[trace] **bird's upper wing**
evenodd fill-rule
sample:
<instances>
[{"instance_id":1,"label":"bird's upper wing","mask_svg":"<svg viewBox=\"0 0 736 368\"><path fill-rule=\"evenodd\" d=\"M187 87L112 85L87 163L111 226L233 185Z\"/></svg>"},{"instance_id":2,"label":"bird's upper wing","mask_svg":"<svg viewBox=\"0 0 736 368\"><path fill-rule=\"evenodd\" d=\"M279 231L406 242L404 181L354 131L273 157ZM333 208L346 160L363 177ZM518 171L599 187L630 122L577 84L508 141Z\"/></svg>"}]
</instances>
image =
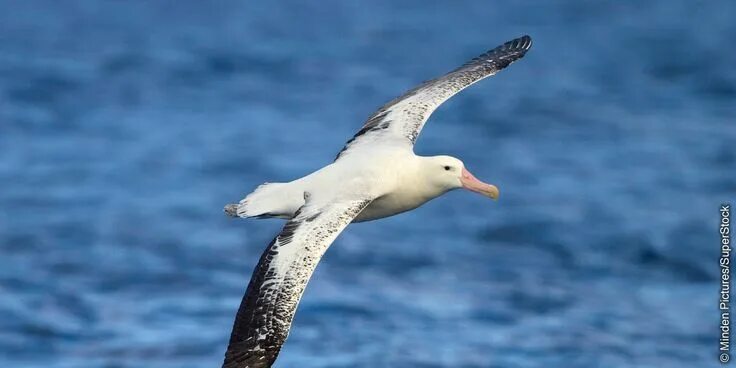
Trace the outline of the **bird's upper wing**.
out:
<instances>
[{"instance_id":1,"label":"bird's upper wing","mask_svg":"<svg viewBox=\"0 0 736 368\"><path fill-rule=\"evenodd\" d=\"M232 368L247 368L269 367L273 364L288 334L297 305L308 282L321 257L342 230L370 203L372 199L333 200L329 202L314 200L309 197L292 220L288 221L278 236L272 241L259 260L237 313L223 367Z\"/></svg>"},{"instance_id":2,"label":"bird's upper wing","mask_svg":"<svg viewBox=\"0 0 736 368\"><path fill-rule=\"evenodd\" d=\"M415 142L424 124L435 109L445 101L465 88L482 79L495 74L517 60L524 56L531 46L532 42L530 37L526 35L505 43L473 59L456 69L438 78L425 82L386 104L368 118L365 124L345 146L337 156L336 160L343 156L367 146L370 142L392 140L408 144L410 148Z\"/></svg>"}]
</instances>

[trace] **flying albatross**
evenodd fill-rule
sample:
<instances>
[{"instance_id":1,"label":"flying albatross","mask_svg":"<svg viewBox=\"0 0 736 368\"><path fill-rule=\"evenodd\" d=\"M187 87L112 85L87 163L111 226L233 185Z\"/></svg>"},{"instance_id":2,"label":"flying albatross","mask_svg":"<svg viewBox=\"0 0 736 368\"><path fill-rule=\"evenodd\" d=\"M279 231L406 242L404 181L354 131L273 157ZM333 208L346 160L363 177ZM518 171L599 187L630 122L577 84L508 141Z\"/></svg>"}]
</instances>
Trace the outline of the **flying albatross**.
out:
<instances>
[{"instance_id":1,"label":"flying albatross","mask_svg":"<svg viewBox=\"0 0 736 368\"><path fill-rule=\"evenodd\" d=\"M477 81L493 75L524 56L532 44L530 36L523 36L488 51L447 74L424 83L386 104L368 118L364 125L338 154L334 162L302 178L286 183L267 183L260 186L238 203L225 206L225 212L233 217L278 218L288 219L284 227L263 253L255 269L236 316L223 366L227 368L252 368L271 367L288 335L296 308L315 267L326 250L348 224L382 218L411 210L453 189L464 188L494 199L500 194L498 188L475 178L458 158L447 156L422 157L414 154L413 146L422 128L432 112L446 100Z\"/></svg>"}]
</instances>

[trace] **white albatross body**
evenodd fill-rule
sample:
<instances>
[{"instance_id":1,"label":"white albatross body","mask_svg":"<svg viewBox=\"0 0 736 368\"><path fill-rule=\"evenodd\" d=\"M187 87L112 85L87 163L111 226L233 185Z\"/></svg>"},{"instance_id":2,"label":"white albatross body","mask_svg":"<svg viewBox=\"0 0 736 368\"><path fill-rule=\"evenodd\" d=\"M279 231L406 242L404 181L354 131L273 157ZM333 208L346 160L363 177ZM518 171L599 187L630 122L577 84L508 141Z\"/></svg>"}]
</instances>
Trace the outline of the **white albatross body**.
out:
<instances>
[{"instance_id":1,"label":"white albatross body","mask_svg":"<svg viewBox=\"0 0 736 368\"><path fill-rule=\"evenodd\" d=\"M426 178L425 172L442 171L446 163L451 166L452 170L461 169L462 165L458 160L445 156L430 158L418 156L400 147L390 147L373 153L371 156L355 155L344 158L300 179L287 183L269 183L262 186L238 205L240 210L238 217L266 217L293 218L296 213L305 203L305 194L316 195L329 191L331 197L350 197L373 198L372 202L351 222L363 222L390 216L416 208L428 201L449 190L454 189L455 182L436 184ZM457 175L451 172L450 179L456 179ZM263 206L267 206L268 210L264 210Z\"/></svg>"},{"instance_id":2,"label":"white albatross body","mask_svg":"<svg viewBox=\"0 0 736 368\"><path fill-rule=\"evenodd\" d=\"M498 189L475 178L458 159L447 156L422 157L414 154L413 146L425 122L438 106L461 90L486 77L493 75L524 55L531 46L531 38L524 36L497 47L443 76L426 82L383 106L369 118L361 130L347 143L334 162L311 174L288 183L268 183L260 186L237 204L226 205L225 212L232 216L261 218L272 217L288 219L286 225L265 251L257 265L237 313L223 367L232 368L248 368L271 367L288 335L296 308L309 279L321 257L340 232L350 223L372 220L411 210L453 189L464 188L497 199Z\"/></svg>"}]
</instances>

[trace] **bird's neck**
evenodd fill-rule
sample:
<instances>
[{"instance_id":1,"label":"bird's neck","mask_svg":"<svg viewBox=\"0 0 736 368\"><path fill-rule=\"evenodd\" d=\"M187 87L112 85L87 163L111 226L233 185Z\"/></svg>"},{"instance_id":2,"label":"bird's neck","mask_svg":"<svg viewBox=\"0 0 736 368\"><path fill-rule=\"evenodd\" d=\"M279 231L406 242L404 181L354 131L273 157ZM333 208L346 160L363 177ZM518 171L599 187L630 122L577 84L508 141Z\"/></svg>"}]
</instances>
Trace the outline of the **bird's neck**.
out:
<instances>
[{"instance_id":1,"label":"bird's neck","mask_svg":"<svg viewBox=\"0 0 736 368\"><path fill-rule=\"evenodd\" d=\"M432 157L415 156L417 157L415 171L410 180L417 196L422 198L427 201L442 195L451 189L439 185L433 180L437 170L437 164L434 162Z\"/></svg>"}]
</instances>

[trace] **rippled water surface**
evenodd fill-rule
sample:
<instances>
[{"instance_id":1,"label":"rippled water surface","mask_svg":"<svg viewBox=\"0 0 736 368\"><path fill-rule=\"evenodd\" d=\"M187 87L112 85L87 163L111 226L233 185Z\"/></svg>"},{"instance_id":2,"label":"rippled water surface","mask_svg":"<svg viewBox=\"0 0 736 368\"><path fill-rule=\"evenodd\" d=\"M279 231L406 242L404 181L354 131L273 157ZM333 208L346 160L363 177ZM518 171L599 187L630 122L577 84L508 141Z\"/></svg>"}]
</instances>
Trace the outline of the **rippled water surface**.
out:
<instances>
[{"instance_id":1,"label":"rippled water surface","mask_svg":"<svg viewBox=\"0 0 736 368\"><path fill-rule=\"evenodd\" d=\"M222 215L223 204L239 199L261 182L290 180L327 164L373 109L421 81L429 79L504 41L528 33L534 38L534 47L521 62L455 97L436 112L418 142L417 153L458 155L477 176L501 187L502 199L496 203L455 191L405 215L349 227L324 257L304 297L276 367L616 367L717 367L718 204L736 198L736 61L734 1L556 1L385 1L336 1L206 2L38 1L0 2L0 367L219 367L235 312L258 256L281 225L277 220L231 220Z\"/></svg>"}]
</instances>

